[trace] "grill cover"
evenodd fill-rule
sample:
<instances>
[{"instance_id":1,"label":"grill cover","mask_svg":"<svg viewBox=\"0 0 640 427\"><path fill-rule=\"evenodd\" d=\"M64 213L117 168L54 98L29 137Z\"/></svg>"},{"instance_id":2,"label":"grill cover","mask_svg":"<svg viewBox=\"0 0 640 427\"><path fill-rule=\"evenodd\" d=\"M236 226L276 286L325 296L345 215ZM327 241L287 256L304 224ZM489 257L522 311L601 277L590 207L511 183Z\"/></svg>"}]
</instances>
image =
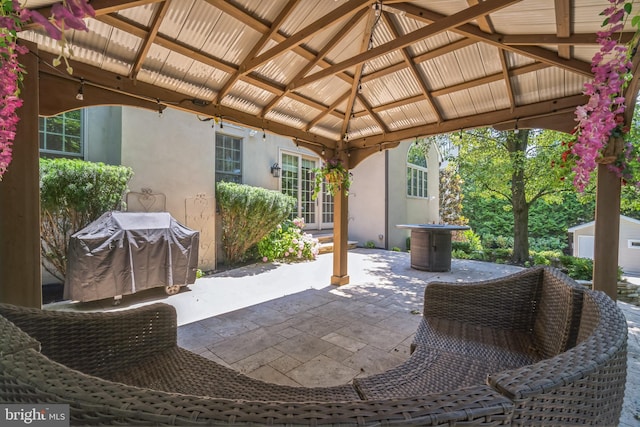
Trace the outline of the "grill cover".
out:
<instances>
[{"instance_id":1,"label":"grill cover","mask_svg":"<svg viewBox=\"0 0 640 427\"><path fill-rule=\"evenodd\" d=\"M166 212L143 213L114 211L106 213L71 237L67 256L67 272L64 289L64 298L79 301L90 301L138 292L147 288L191 284L195 282L198 258L199 232L190 229L181 224Z\"/></svg>"}]
</instances>

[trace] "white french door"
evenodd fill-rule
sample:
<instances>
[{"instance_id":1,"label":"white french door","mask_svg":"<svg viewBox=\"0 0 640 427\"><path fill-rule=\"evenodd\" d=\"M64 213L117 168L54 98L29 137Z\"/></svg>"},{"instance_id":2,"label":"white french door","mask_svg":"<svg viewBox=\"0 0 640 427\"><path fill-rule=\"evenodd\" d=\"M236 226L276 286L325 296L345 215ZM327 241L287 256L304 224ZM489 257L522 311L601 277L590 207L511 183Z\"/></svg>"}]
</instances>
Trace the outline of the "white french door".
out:
<instances>
[{"instance_id":1,"label":"white french door","mask_svg":"<svg viewBox=\"0 0 640 427\"><path fill-rule=\"evenodd\" d=\"M293 197L297 200L297 204L292 215L294 217L303 217L308 229L320 229L331 228L333 225L333 202L332 197L326 194L319 195L316 200L312 200L313 191L315 184L313 169L318 166L318 159L297 154L287 153L283 152L281 162L282 166L281 181L281 186L282 192Z\"/></svg>"}]
</instances>

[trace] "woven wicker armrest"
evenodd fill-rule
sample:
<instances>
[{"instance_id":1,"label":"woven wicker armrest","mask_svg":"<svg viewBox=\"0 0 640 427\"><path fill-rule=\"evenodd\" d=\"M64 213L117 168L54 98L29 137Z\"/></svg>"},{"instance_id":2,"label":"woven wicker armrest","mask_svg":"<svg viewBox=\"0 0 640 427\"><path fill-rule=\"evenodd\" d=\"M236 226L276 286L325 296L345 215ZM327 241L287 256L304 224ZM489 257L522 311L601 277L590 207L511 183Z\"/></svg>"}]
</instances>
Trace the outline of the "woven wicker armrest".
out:
<instances>
[{"instance_id":1,"label":"woven wicker armrest","mask_svg":"<svg viewBox=\"0 0 640 427\"><path fill-rule=\"evenodd\" d=\"M273 402L238 400L164 392L130 386L100 379L77 372L49 360L30 348L19 356L13 355L0 359L0 400L7 403L43 402L70 404L71 425L321 425L325 426L398 425L468 425L485 426L508 425L513 411L513 403L487 386L478 386L442 393L398 399L338 401L334 402Z\"/></svg>"},{"instance_id":2,"label":"woven wicker armrest","mask_svg":"<svg viewBox=\"0 0 640 427\"><path fill-rule=\"evenodd\" d=\"M532 268L498 279L466 283L431 282L426 286L424 301L423 317L433 317L500 329L512 329L524 331L530 331L533 327L535 303L540 291L544 271L540 268Z\"/></svg>"},{"instance_id":3,"label":"woven wicker armrest","mask_svg":"<svg viewBox=\"0 0 640 427\"><path fill-rule=\"evenodd\" d=\"M97 376L123 368L172 347L177 346L177 326L175 309L171 306L159 303L129 310L105 313L101 312L84 313L42 310L4 304L0 304L0 315L6 318L41 343L41 352L49 358L74 369Z\"/></svg>"},{"instance_id":4,"label":"woven wicker armrest","mask_svg":"<svg viewBox=\"0 0 640 427\"><path fill-rule=\"evenodd\" d=\"M503 371L489 376L487 383L503 394L516 402L516 411L518 419L522 420L522 425L535 424L535 420L545 419L548 424L562 424L617 425L623 399L626 379L627 349L627 326L623 314L613 301L600 291L587 291L584 295L584 308L581 321L582 334L576 346L558 355L521 368ZM556 414L557 418L549 418L551 414Z\"/></svg>"}]
</instances>

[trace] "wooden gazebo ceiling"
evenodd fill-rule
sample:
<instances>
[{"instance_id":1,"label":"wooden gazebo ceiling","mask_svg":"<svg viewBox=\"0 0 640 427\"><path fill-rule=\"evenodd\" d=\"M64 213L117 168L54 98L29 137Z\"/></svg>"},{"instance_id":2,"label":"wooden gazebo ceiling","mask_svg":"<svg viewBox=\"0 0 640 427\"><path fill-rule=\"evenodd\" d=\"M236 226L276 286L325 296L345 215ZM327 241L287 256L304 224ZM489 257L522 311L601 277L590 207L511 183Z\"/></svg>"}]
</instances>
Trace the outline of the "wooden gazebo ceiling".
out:
<instances>
[{"instance_id":1,"label":"wooden gazebo ceiling","mask_svg":"<svg viewBox=\"0 0 640 427\"><path fill-rule=\"evenodd\" d=\"M431 0L409 1L385 0L91 0L97 18L86 21L91 32L69 32L74 72L71 77L61 68L40 65L40 114L49 115L83 106L101 104L127 104L159 109L168 106L193 112L201 118L212 117L288 136L317 152L332 156L336 149L350 152L352 166L374 151L395 146L401 140L481 126L571 128L574 107L584 103L583 84L592 78L590 60L597 50L596 35L607 0ZM49 64L60 47L41 33L31 30L21 33L24 39L37 43L40 56ZM53 1L31 0L28 7L46 9ZM82 81L85 95L81 103L75 96Z\"/></svg>"}]
</instances>

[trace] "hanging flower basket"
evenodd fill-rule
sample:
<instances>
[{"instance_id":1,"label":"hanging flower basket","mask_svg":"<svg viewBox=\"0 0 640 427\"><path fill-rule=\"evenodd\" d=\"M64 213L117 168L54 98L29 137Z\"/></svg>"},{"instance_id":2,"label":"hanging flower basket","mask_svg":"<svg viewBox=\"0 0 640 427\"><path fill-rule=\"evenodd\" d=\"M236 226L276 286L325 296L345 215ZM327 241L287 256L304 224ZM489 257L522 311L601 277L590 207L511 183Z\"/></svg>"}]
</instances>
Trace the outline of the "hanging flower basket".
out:
<instances>
[{"instance_id":1,"label":"hanging flower basket","mask_svg":"<svg viewBox=\"0 0 640 427\"><path fill-rule=\"evenodd\" d=\"M335 158L326 161L322 167L314 169L315 181L314 191L312 195L314 201L323 190L323 185L325 190L329 195L334 196L341 188L347 196L350 187L352 174L343 166L340 160Z\"/></svg>"}]
</instances>

